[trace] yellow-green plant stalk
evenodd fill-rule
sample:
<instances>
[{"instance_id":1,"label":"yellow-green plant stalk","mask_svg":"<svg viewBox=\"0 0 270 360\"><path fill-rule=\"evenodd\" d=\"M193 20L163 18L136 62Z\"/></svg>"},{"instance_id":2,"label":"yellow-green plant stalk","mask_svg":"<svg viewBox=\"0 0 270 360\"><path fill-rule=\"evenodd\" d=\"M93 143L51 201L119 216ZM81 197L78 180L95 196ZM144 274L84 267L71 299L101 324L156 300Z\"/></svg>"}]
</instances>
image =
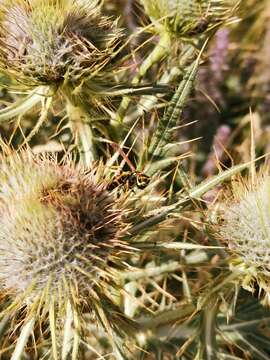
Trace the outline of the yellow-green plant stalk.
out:
<instances>
[{"instance_id":1,"label":"yellow-green plant stalk","mask_svg":"<svg viewBox=\"0 0 270 360\"><path fill-rule=\"evenodd\" d=\"M152 66L157 63L163 58L164 58L168 55L170 50L171 40L169 34L163 33L158 42L150 54L146 58L142 63L138 70L137 74L135 76L132 80L132 84L135 85L139 84L141 80ZM121 103L116 116L117 121L121 122L123 121L130 102L130 98L124 97Z\"/></svg>"},{"instance_id":2,"label":"yellow-green plant stalk","mask_svg":"<svg viewBox=\"0 0 270 360\"><path fill-rule=\"evenodd\" d=\"M118 304L120 295L116 273L123 267L126 256L132 249L122 238L128 227L127 222L123 220L126 211L123 206L125 200L120 195L116 196L106 190L108 184L101 176L105 168L98 167L91 170L76 166L70 161L59 165L55 159L43 156L35 156L29 151L14 153L7 151L6 155L1 155L0 194L0 275L1 292L6 294L6 305L2 299L1 316L11 317L16 326L16 318L19 324L16 333L12 327L9 334L16 345L12 358L17 359L16 355L21 355L25 346L29 348L37 342L47 339L51 344L51 359L68 359L72 352L72 359L78 359L80 337L86 332L84 314L89 312L93 318L92 323L101 326L112 339L119 339L132 329L132 322L122 313ZM13 337L20 332L19 339Z\"/></svg>"},{"instance_id":3,"label":"yellow-green plant stalk","mask_svg":"<svg viewBox=\"0 0 270 360\"><path fill-rule=\"evenodd\" d=\"M93 126L91 122L102 97L110 94L112 85L112 71L118 64L111 62L122 35L121 31L115 22L101 14L101 4L99 0L86 1L76 0L5 0L1 2L0 17L0 71L10 76L18 86L32 90L31 96L24 104L24 111L29 109L38 102L44 102L41 118L44 119L47 112L49 99L56 93L61 95L68 104L67 109L71 127L80 144L88 165L95 156L91 132ZM2 120L9 117L22 114L22 108L18 108L10 114L10 109L4 110L0 115Z\"/></svg>"},{"instance_id":4,"label":"yellow-green plant stalk","mask_svg":"<svg viewBox=\"0 0 270 360\"><path fill-rule=\"evenodd\" d=\"M270 175L265 171L258 174L253 179L247 179L239 178L238 181L233 181L231 193L223 203L219 215L219 224L214 226L214 231L223 244L225 244L232 255L231 263L233 272L237 273L242 280L243 286L248 290L253 291L256 284L264 291L269 303L270 295L270 192Z\"/></svg>"}]
</instances>

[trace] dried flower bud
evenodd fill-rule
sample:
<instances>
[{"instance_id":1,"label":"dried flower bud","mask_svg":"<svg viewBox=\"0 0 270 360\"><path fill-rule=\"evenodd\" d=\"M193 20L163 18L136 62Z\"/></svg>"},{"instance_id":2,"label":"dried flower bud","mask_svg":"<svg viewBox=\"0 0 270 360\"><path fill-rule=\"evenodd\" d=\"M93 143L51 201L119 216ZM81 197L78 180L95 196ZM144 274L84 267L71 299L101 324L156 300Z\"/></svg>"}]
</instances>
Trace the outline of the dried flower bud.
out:
<instances>
[{"instance_id":1,"label":"dried flower bud","mask_svg":"<svg viewBox=\"0 0 270 360\"><path fill-rule=\"evenodd\" d=\"M223 203L223 210L220 216L220 224L214 227L215 232L222 241L226 243L233 256L232 265L236 266L244 276L243 285L246 289L253 290L254 280L258 283L259 287L266 291L270 295L270 198L270 175L259 175L254 182L241 180L236 182L232 189L232 196Z\"/></svg>"},{"instance_id":2,"label":"dried flower bud","mask_svg":"<svg viewBox=\"0 0 270 360\"><path fill-rule=\"evenodd\" d=\"M42 0L4 0L0 13L0 70L15 76L17 80L30 84L56 84L70 79L74 82L80 80L84 76L88 76L102 68L109 62L120 37L120 32L109 19L101 15L99 0L90 1L74 0L56 0L52 1Z\"/></svg>"},{"instance_id":3,"label":"dried flower bud","mask_svg":"<svg viewBox=\"0 0 270 360\"><path fill-rule=\"evenodd\" d=\"M91 311L108 331L108 323L113 322L113 328L125 332L123 323L129 323L115 303L115 296L117 292L116 270L123 266L122 261L130 247L119 239L128 226L123 220L123 212L121 197L113 197L106 189L107 182L98 180L97 170L86 171L69 163L58 165L56 161L47 157L37 157L28 152L1 157L0 191L0 284L7 292L11 298L21 298L16 308L18 312L24 304L32 314L37 310L36 317L40 315L37 311L49 311L50 304L55 304L55 319L62 319L69 303L78 315L85 311Z\"/></svg>"},{"instance_id":4,"label":"dried flower bud","mask_svg":"<svg viewBox=\"0 0 270 360\"><path fill-rule=\"evenodd\" d=\"M218 24L223 22L228 19L231 15L234 5L237 1L229 0L173 0L140 0L144 6L147 13L161 32L167 31L174 34L179 37L183 37L198 36L210 30Z\"/></svg>"}]
</instances>

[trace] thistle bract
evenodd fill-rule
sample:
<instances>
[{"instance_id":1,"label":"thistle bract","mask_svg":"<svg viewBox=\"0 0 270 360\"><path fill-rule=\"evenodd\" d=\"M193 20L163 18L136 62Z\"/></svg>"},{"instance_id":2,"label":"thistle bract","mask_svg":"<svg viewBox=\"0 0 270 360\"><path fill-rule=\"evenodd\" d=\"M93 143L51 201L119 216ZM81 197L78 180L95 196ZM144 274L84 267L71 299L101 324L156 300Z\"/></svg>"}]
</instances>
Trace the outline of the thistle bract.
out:
<instances>
[{"instance_id":1,"label":"thistle bract","mask_svg":"<svg viewBox=\"0 0 270 360\"><path fill-rule=\"evenodd\" d=\"M147 13L161 32L166 31L180 37L184 37L197 36L210 30L217 25L230 17L235 1L223 0L145 0L141 0Z\"/></svg>"}]
</instances>

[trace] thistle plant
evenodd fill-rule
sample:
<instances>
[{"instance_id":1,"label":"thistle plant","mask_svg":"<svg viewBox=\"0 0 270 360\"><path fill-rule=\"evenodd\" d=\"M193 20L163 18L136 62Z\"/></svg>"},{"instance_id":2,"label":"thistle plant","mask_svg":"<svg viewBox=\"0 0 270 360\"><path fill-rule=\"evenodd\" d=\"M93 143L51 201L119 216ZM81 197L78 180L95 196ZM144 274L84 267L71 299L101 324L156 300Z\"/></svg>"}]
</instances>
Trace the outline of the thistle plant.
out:
<instances>
[{"instance_id":1,"label":"thistle plant","mask_svg":"<svg viewBox=\"0 0 270 360\"><path fill-rule=\"evenodd\" d=\"M21 332L12 357L20 356L24 345L31 346L30 335L35 333L36 341L41 337L48 337L46 326L50 329L51 357L65 359L72 353L72 358L77 359L80 339L85 332L84 313L90 313L99 326L105 330L117 346L117 337L132 330L132 321L127 318L118 305L120 293L118 286L117 273L124 265L125 258L133 248L120 239L129 227L124 219L124 202L122 197L116 198L106 190L107 182L101 179L101 167L86 171L69 161L59 166L54 158L33 156L29 150L18 154L9 153L1 156L1 180L0 207L1 219L0 242L0 275L2 291L7 299L6 307L2 307L2 315L20 318ZM40 335L37 326L39 322L44 329Z\"/></svg>"},{"instance_id":2,"label":"thistle plant","mask_svg":"<svg viewBox=\"0 0 270 360\"><path fill-rule=\"evenodd\" d=\"M269 174L268 170L254 171L255 145L262 127L259 113L253 116L252 126L254 131L251 141L245 138L247 124L251 115L246 115L248 101L227 100L241 88L242 73L239 77L230 56L237 62L235 33L241 29L237 39L242 37L246 25L257 16L255 11L250 18L229 31L221 26L233 21L238 1L141 1L137 24L145 22L144 26L129 36L123 17L116 21L103 15L103 11L115 15L120 8L130 7L130 1L55 0L2 0L0 12L0 86L6 88L1 93L0 121L15 119L15 126L5 122L0 138L17 148L29 128L30 134L25 142L35 135L26 150L11 151L9 146L0 146L0 356L3 360L54 359L90 360L97 359L120 360L217 360L269 360L270 342L267 329L270 317L268 308L260 303L260 292L264 293L269 304ZM203 143L214 123L198 103L193 90L196 83L212 99L213 81L217 83L223 107L218 115L221 129L226 129L226 143L218 135L210 155ZM84 163L62 146L64 138L57 130L65 132L68 124L79 146ZM207 120L207 129L194 125L203 139L193 139L190 127L197 120ZM189 102L198 109L195 116L184 111ZM205 79L199 76L208 60L210 65ZM238 174L250 168L251 174L246 181ZM225 55L229 76L222 76ZM205 172L205 162L211 157L211 171ZM137 101L128 108L131 94L137 95ZM49 146L51 135L57 145L54 150ZM264 143L259 141L259 154L265 152ZM229 166L231 157L241 165ZM248 146L251 142L252 154L250 163ZM255 1L247 0L249 10ZM46 121L41 132L37 133L39 126Z\"/></svg>"}]
</instances>

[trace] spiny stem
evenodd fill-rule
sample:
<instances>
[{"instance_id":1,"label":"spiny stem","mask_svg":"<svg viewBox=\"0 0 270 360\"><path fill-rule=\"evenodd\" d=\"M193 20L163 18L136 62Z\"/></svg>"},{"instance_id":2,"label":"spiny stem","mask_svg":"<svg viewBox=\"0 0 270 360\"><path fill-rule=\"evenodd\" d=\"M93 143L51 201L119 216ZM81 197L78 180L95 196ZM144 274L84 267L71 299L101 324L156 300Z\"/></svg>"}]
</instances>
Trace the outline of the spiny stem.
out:
<instances>
[{"instance_id":1,"label":"spiny stem","mask_svg":"<svg viewBox=\"0 0 270 360\"><path fill-rule=\"evenodd\" d=\"M215 297L208 302L206 308L203 310L202 315L201 332L200 341L199 354L198 358L200 359L213 360L217 358L216 330L216 319L218 308L219 302L218 304L218 299Z\"/></svg>"},{"instance_id":2,"label":"spiny stem","mask_svg":"<svg viewBox=\"0 0 270 360\"><path fill-rule=\"evenodd\" d=\"M86 166L90 166L96 158L96 151L94 143L92 130L90 124L84 111L78 106L73 105L69 100L66 107L69 119L71 129L74 135L77 144L79 148L81 157L82 157L83 161Z\"/></svg>"},{"instance_id":3,"label":"spiny stem","mask_svg":"<svg viewBox=\"0 0 270 360\"><path fill-rule=\"evenodd\" d=\"M186 46L183 50L180 57L178 64L163 74L160 80L157 84L166 85L164 84L169 84L177 78L182 72L183 66L184 68L193 56L196 50L195 46ZM154 108L158 100L158 97L153 95L152 96L146 95L141 98L136 109L130 114L126 116L123 120L123 122L128 123L133 123L136 119Z\"/></svg>"},{"instance_id":4,"label":"spiny stem","mask_svg":"<svg viewBox=\"0 0 270 360\"><path fill-rule=\"evenodd\" d=\"M123 279L130 281L138 280L144 278L153 277L158 276L165 273L169 273L177 270L181 268L183 266L178 262L169 262L169 263L161 265L161 266L154 267L137 270L128 272L125 272L120 275Z\"/></svg>"},{"instance_id":5,"label":"spiny stem","mask_svg":"<svg viewBox=\"0 0 270 360\"><path fill-rule=\"evenodd\" d=\"M141 330L153 329L163 325L166 324L173 322L178 321L185 318L185 319L192 316L196 311L196 309L195 305L191 304L187 304L184 306L171 310L165 311L155 316L138 320L138 323L142 326Z\"/></svg>"},{"instance_id":6,"label":"spiny stem","mask_svg":"<svg viewBox=\"0 0 270 360\"><path fill-rule=\"evenodd\" d=\"M140 100L135 110L130 114L125 116L123 120L124 123L133 123L136 119L154 108L158 100L157 96L153 95L149 96L150 95L144 95ZM163 75L158 83L163 85L171 83L176 77L178 77L181 73L180 69L177 67L173 67L173 68Z\"/></svg>"},{"instance_id":7,"label":"spiny stem","mask_svg":"<svg viewBox=\"0 0 270 360\"><path fill-rule=\"evenodd\" d=\"M181 75L183 67L185 67L192 57L193 57L196 50L194 46L186 46L182 52L180 58L179 63L175 66L163 74L158 84L164 85L172 83L175 79ZM154 108L158 100L158 97L153 95L151 96L143 96L140 100L136 109L130 114L126 116L123 120L123 122L128 123L133 123L136 119Z\"/></svg>"},{"instance_id":8,"label":"spiny stem","mask_svg":"<svg viewBox=\"0 0 270 360\"><path fill-rule=\"evenodd\" d=\"M170 35L166 32L162 34L158 43L153 50L149 55L143 62L140 67L136 75L132 81L132 85L137 85L150 68L168 54L169 52L171 42L170 39ZM130 98L124 97L120 105L117 113L116 118L118 122L123 122L128 106L130 102Z\"/></svg>"}]
</instances>

